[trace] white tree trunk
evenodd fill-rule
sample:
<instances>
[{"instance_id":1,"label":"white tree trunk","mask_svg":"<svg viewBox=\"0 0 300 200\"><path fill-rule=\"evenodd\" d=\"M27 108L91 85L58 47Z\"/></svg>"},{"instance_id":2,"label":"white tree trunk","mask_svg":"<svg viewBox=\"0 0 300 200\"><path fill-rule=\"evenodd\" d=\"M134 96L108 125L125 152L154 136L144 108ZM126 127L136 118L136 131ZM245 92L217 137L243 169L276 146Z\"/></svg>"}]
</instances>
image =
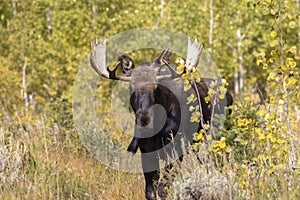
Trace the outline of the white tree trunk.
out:
<instances>
[{"instance_id":1,"label":"white tree trunk","mask_svg":"<svg viewBox=\"0 0 300 200\"><path fill-rule=\"evenodd\" d=\"M291 123L289 109L289 95L287 89L285 85L285 73L282 73L282 90L285 95L284 101L285 107L285 120L287 124L287 135L289 136L290 142L290 148L291 148L289 157L290 167L290 178L288 186L291 187L294 181L292 174L294 173L294 169L296 168L296 159L295 146L293 136L294 138L293 132L291 126L292 126ZM283 66L285 57L284 52L284 46L283 33L283 29L282 24L283 18L281 15L281 2L279 2L278 5L278 16L279 20L280 38L281 60L281 63Z\"/></svg>"},{"instance_id":2,"label":"white tree trunk","mask_svg":"<svg viewBox=\"0 0 300 200\"><path fill-rule=\"evenodd\" d=\"M209 49L208 49L210 53L212 51L213 35L214 19L213 3L213 0L210 0L210 22L209 37Z\"/></svg>"},{"instance_id":3,"label":"white tree trunk","mask_svg":"<svg viewBox=\"0 0 300 200\"><path fill-rule=\"evenodd\" d=\"M165 5L164 0L161 0L161 7L160 18L163 18L164 16L164 3Z\"/></svg>"},{"instance_id":4,"label":"white tree trunk","mask_svg":"<svg viewBox=\"0 0 300 200\"><path fill-rule=\"evenodd\" d=\"M92 25L93 31L95 34L97 29L96 26L97 28L96 23L97 11L97 7L94 3L94 0L92 3L92 14L93 12Z\"/></svg>"},{"instance_id":5,"label":"white tree trunk","mask_svg":"<svg viewBox=\"0 0 300 200\"><path fill-rule=\"evenodd\" d=\"M14 17L17 13L17 10L16 1L12 1L13 13Z\"/></svg>"},{"instance_id":6,"label":"white tree trunk","mask_svg":"<svg viewBox=\"0 0 300 200\"><path fill-rule=\"evenodd\" d=\"M28 112L29 100L27 92L26 74L27 65L27 61L28 59L26 55L24 62L24 64L22 68L22 85L23 89L22 93L24 100L25 112L26 116Z\"/></svg>"},{"instance_id":7,"label":"white tree trunk","mask_svg":"<svg viewBox=\"0 0 300 200\"><path fill-rule=\"evenodd\" d=\"M236 37L238 38L237 49L237 58L239 74L239 94L242 98L243 94L244 86L244 72L243 61L243 57L241 52L242 48L242 41L244 37L245 36L241 34L241 31L239 27L236 32Z\"/></svg>"},{"instance_id":8,"label":"white tree trunk","mask_svg":"<svg viewBox=\"0 0 300 200\"><path fill-rule=\"evenodd\" d=\"M51 28L52 30L51 21L51 12L50 8L47 8L46 12L47 26L47 30L48 38L50 38L51 34Z\"/></svg>"}]
</instances>

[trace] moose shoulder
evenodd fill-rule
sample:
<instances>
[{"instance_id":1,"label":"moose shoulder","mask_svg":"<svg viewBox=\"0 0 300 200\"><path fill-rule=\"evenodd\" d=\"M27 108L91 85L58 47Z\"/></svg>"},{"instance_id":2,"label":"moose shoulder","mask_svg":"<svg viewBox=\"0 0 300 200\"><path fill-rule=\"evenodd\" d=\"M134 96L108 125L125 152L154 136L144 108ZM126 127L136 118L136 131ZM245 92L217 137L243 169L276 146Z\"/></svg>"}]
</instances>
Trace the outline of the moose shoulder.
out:
<instances>
[{"instance_id":1,"label":"moose shoulder","mask_svg":"<svg viewBox=\"0 0 300 200\"><path fill-rule=\"evenodd\" d=\"M130 82L130 103L135 115L135 129L133 138L128 147L127 151L134 153L140 148L142 159L142 166L146 183L145 194L147 200L156 199L156 192L158 189L158 195L163 198L165 195L162 185L157 187L155 183L159 178L159 158L166 161L165 169L169 169L171 166L170 158L175 159L182 159L182 137L177 135L183 135L188 141L193 142L193 134L203 128L202 124L211 121L212 113L212 106L210 106L210 102L206 103L204 98L208 95L209 86L213 79L202 79L187 92L183 91L183 81L180 74L176 74L175 67L171 62L171 58L172 54L170 49L163 50L159 56L152 62L143 63L136 68L133 61L127 54L120 54L118 57L118 65L113 71L106 67L106 43L101 43L97 41L92 43L92 50L90 59L91 65L98 74L106 78ZM192 105L201 107L203 118L203 122L190 123L190 114L187 103L187 97L193 93L198 93L200 97L200 104L196 101ZM195 67L198 63L200 54L200 47L196 41L192 46L189 41L189 48L192 52L188 51L188 55L193 55L189 60ZM225 112L225 106L232 105L232 96L227 92L225 98L219 101L219 105L217 110L220 114ZM116 76L116 70L118 66L126 76Z\"/></svg>"}]
</instances>

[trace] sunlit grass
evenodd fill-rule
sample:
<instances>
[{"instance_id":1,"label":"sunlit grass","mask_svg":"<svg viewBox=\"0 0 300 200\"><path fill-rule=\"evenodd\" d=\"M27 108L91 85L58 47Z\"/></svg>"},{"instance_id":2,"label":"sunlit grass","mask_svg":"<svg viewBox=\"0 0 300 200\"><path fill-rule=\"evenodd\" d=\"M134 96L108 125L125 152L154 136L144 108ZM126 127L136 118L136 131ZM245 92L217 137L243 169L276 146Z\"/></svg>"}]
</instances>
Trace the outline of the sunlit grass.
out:
<instances>
[{"instance_id":1,"label":"sunlit grass","mask_svg":"<svg viewBox=\"0 0 300 200\"><path fill-rule=\"evenodd\" d=\"M1 121L0 132L0 199L105 199L109 200L128 199L144 199L144 178L142 174L131 174L112 169L102 164L90 154L82 144L77 132L72 125L64 125L47 120L47 117L40 117L36 119L32 117L20 118L8 125ZM167 190L171 199L190 199L189 193L194 194L202 190L202 197L221 199L300 199L300 185L298 184L300 176L299 167L291 173L288 165L284 165L273 172L268 168L268 164L254 166L250 164L245 152L241 151L239 158L234 156L234 150L241 147L229 146L230 152L225 152L218 157L207 154L203 154L205 162L200 163L192 152L185 155L183 163L176 164L171 173L175 174L174 181ZM262 146L257 145L251 150L254 154L268 152L267 149L261 149ZM296 154L299 159L299 141L296 139ZM120 145L126 148L126 141L121 137ZM299 131L294 127L295 138L299 138ZM118 142L120 129L115 136L114 142ZM108 127L108 130L115 131L114 127ZM275 163L281 161L272 160Z\"/></svg>"},{"instance_id":2,"label":"sunlit grass","mask_svg":"<svg viewBox=\"0 0 300 200\"><path fill-rule=\"evenodd\" d=\"M8 127L2 125L0 130L1 144L0 155L1 159L0 168L0 195L1 199L142 199L144 195L144 182L142 174L130 174L107 168L89 154L81 144L79 139L74 130L65 130L64 128L53 125L46 124L42 118L28 123L15 124Z\"/></svg>"}]
</instances>

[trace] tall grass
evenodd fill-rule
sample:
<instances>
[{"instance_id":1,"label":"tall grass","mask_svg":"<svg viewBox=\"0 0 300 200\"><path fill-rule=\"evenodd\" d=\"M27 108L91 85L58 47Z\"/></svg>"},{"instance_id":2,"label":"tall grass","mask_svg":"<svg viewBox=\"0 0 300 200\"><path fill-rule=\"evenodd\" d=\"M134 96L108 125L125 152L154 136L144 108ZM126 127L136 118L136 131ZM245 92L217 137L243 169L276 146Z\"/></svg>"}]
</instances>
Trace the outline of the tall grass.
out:
<instances>
[{"instance_id":1,"label":"tall grass","mask_svg":"<svg viewBox=\"0 0 300 200\"><path fill-rule=\"evenodd\" d=\"M230 156L222 161L214 158L212 154L207 153L206 145L203 145L201 154L196 155L191 148L186 151L188 151L182 163L176 163L172 171L173 175L167 174L173 180L165 189L168 191L169 199L183 200L200 199L218 199L222 200L237 199L289 199L296 200L300 198L300 186L298 183L300 179L300 174L298 170L292 176L294 181L292 185L289 185L290 179L289 169L283 169L282 171L271 174L259 174L255 177L245 174L245 171L240 171L240 168L232 166L240 163L231 156ZM243 177L243 182L246 184L241 184L241 177ZM256 170L254 166L252 170ZM164 182L164 178L160 181Z\"/></svg>"},{"instance_id":2,"label":"tall grass","mask_svg":"<svg viewBox=\"0 0 300 200\"><path fill-rule=\"evenodd\" d=\"M103 199L142 199L144 195L143 176L140 174L129 174L107 168L90 155L82 145L74 129L61 127L54 123L50 124L45 118L34 119L23 121L20 118L18 122L8 125L2 122L0 130L0 199Z\"/></svg>"},{"instance_id":3,"label":"tall grass","mask_svg":"<svg viewBox=\"0 0 300 200\"><path fill-rule=\"evenodd\" d=\"M0 122L0 199L105 199L109 200L128 199L144 199L144 178L142 174L131 174L108 168L92 156L82 144L77 132L71 122L70 124L53 122L46 116L41 117L19 117L9 124L3 121ZM230 151L213 152L205 145L201 146L198 155L200 162L194 152L189 148L182 163L176 163L170 174L160 174L171 177L167 187L168 199L293 199L300 199L300 172L298 167L291 174L288 163L281 165L283 155L281 151L279 156L272 157L271 143L259 143L255 134L253 139L249 134L253 132L250 125L240 124L234 119L244 119L251 120L255 109L251 110L246 106L246 116L243 109L237 109L232 115L232 121L237 124L228 130L227 144ZM273 160L265 159L266 163L255 163L252 158L262 154L271 156ZM299 141L296 141L296 151L299 165ZM295 138L299 138L299 131L295 129ZM272 163L279 164L272 169ZM242 141L248 141L245 145ZM232 138L232 143L228 142Z\"/></svg>"}]
</instances>

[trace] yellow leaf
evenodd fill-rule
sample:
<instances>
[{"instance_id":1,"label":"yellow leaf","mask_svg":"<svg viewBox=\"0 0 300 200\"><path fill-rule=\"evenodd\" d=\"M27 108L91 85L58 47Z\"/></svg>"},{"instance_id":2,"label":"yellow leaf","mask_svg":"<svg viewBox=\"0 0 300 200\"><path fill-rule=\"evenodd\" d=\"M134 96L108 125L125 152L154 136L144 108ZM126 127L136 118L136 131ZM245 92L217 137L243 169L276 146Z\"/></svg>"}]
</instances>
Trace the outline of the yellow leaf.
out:
<instances>
[{"instance_id":1,"label":"yellow leaf","mask_svg":"<svg viewBox=\"0 0 300 200\"><path fill-rule=\"evenodd\" d=\"M261 133L261 128L256 128L256 132L259 133Z\"/></svg>"},{"instance_id":2,"label":"yellow leaf","mask_svg":"<svg viewBox=\"0 0 300 200\"><path fill-rule=\"evenodd\" d=\"M268 61L269 63L273 63L275 61L271 58L269 58Z\"/></svg>"},{"instance_id":3,"label":"yellow leaf","mask_svg":"<svg viewBox=\"0 0 300 200\"><path fill-rule=\"evenodd\" d=\"M222 85L226 85L227 81L226 83L226 79L221 79L221 81Z\"/></svg>"},{"instance_id":4,"label":"yellow leaf","mask_svg":"<svg viewBox=\"0 0 300 200\"><path fill-rule=\"evenodd\" d=\"M275 31L271 31L270 36L273 38L277 36L277 33Z\"/></svg>"},{"instance_id":5,"label":"yellow leaf","mask_svg":"<svg viewBox=\"0 0 300 200\"><path fill-rule=\"evenodd\" d=\"M211 100L211 96L209 95L205 97L205 102L207 103Z\"/></svg>"},{"instance_id":6,"label":"yellow leaf","mask_svg":"<svg viewBox=\"0 0 300 200\"><path fill-rule=\"evenodd\" d=\"M297 83L297 79L294 77L290 77L288 80L288 85L296 85Z\"/></svg>"},{"instance_id":7,"label":"yellow leaf","mask_svg":"<svg viewBox=\"0 0 300 200\"><path fill-rule=\"evenodd\" d=\"M271 9L270 12L271 15L275 15L276 13L277 12L273 9Z\"/></svg>"},{"instance_id":8,"label":"yellow leaf","mask_svg":"<svg viewBox=\"0 0 300 200\"><path fill-rule=\"evenodd\" d=\"M285 71L286 69L287 71L287 69L286 65L281 65L281 69Z\"/></svg>"},{"instance_id":9,"label":"yellow leaf","mask_svg":"<svg viewBox=\"0 0 300 200\"><path fill-rule=\"evenodd\" d=\"M277 138L273 133L270 139L272 143L275 143L277 139Z\"/></svg>"},{"instance_id":10,"label":"yellow leaf","mask_svg":"<svg viewBox=\"0 0 300 200\"><path fill-rule=\"evenodd\" d=\"M219 97L220 99L224 99L225 98L225 94L220 94Z\"/></svg>"},{"instance_id":11,"label":"yellow leaf","mask_svg":"<svg viewBox=\"0 0 300 200\"><path fill-rule=\"evenodd\" d=\"M203 124L204 127L202 127L206 130L207 130L211 127L210 126L209 124Z\"/></svg>"},{"instance_id":12,"label":"yellow leaf","mask_svg":"<svg viewBox=\"0 0 300 200\"><path fill-rule=\"evenodd\" d=\"M176 68L176 72L179 74L183 73L183 72L185 68L186 67L182 64L179 64Z\"/></svg>"},{"instance_id":13,"label":"yellow leaf","mask_svg":"<svg viewBox=\"0 0 300 200\"><path fill-rule=\"evenodd\" d=\"M187 101L189 102L187 102L188 104L194 101L195 97L195 95L193 93L187 97Z\"/></svg>"},{"instance_id":14,"label":"yellow leaf","mask_svg":"<svg viewBox=\"0 0 300 200\"><path fill-rule=\"evenodd\" d=\"M200 120L200 116L201 116L200 112L196 111L194 112L193 112L191 117L190 120L192 122L199 122Z\"/></svg>"},{"instance_id":15,"label":"yellow leaf","mask_svg":"<svg viewBox=\"0 0 300 200\"><path fill-rule=\"evenodd\" d=\"M244 125L244 119L243 121L240 117L237 121L237 125L240 127Z\"/></svg>"},{"instance_id":16,"label":"yellow leaf","mask_svg":"<svg viewBox=\"0 0 300 200\"><path fill-rule=\"evenodd\" d=\"M262 51L257 55L263 58L265 58L266 54L264 51Z\"/></svg>"},{"instance_id":17,"label":"yellow leaf","mask_svg":"<svg viewBox=\"0 0 300 200\"><path fill-rule=\"evenodd\" d=\"M275 103L275 98L272 96L270 96L270 103Z\"/></svg>"},{"instance_id":18,"label":"yellow leaf","mask_svg":"<svg viewBox=\"0 0 300 200\"><path fill-rule=\"evenodd\" d=\"M202 141L203 137L203 133L201 132L197 133L195 133L195 135L194 140L197 141Z\"/></svg>"},{"instance_id":19,"label":"yellow leaf","mask_svg":"<svg viewBox=\"0 0 300 200\"><path fill-rule=\"evenodd\" d=\"M288 146L286 145L285 144L282 148L283 151L287 151L288 150Z\"/></svg>"},{"instance_id":20,"label":"yellow leaf","mask_svg":"<svg viewBox=\"0 0 300 200\"><path fill-rule=\"evenodd\" d=\"M207 135L206 138L209 142L210 141L212 140L212 136L211 135Z\"/></svg>"},{"instance_id":21,"label":"yellow leaf","mask_svg":"<svg viewBox=\"0 0 300 200\"><path fill-rule=\"evenodd\" d=\"M257 58L256 63L258 66L262 63L263 63L263 60L262 59L258 59Z\"/></svg>"},{"instance_id":22,"label":"yellow leaf","mask_svg":"<svg viewBox=\"0 0 300 200\"><path fill-rule=\"evenodd\" d=\"M226 153L230 153L230 149L227 147L226 146L225 151Z\"/></svg>"},{"instance_id":23,"label":"yellow leaf","mask_svg":"<svg viewBox=\"0 0 300 200\"><path fill-rule=\"evenodd\" d=\"M286 63L288 66L292 68L292 69L296 67L296 63L293 58L287 58Z\"/></svg>"},{"instance_id":24,"label":"yellow leaf","mask_svg":"<svg viewBox=\"0 0 300 200\"><path fill-rule=\"evenodd\" d=\"M179 57L179 58L176 59L175 63L182 65L184 65L184 63L185 63L183 59Z\"/></svg>"},{"instance_id":25,"label":"yellow leaf","mask_svg":"<svg viewBox=\"0 0 300 200\"><path fill-rule=\"evenodd\" d=\"M210 84L210 88L214 88L216 86L216 82L214 81L213 80Z\"/></svg>"},{"instance_id":26,"label":"yellow leaf","mask_svg":"<svg viewBox=\"0 0 300 200\"><path fill-rule=\"evenodd\" d=\"M288 51L294 54L298 53L297 52L297 47L296 46L292 46Z\"/></svg>"},{"instance_id":27,"label":"yellow leaf","mask_svg":"<svg viewBox=\"0 0 300 200\"><path fill-rule=\"evenodd\" d=\"M279 156L283 153L282 150L276 150L276 154Z\"/></svg>"},{"instance_id":28,"label":"yellow leaf","mask_svg":"<svg viewBox=\"0 0 300 200\"><path fill-rule=\"evenodd\" d=\"M265 139L265 135L261 133L259 133L258 136L258 140L264 140Z\"/></svg>"},{"instance_id":29,"label":"yellow leaf","mask_svg":"<svg viewBox=\"0 0 300 200\"><path fill-rule=\"evenodd\" d=\"M296 22L295 21L291 21L290 23L289 21L289 27L292 29L296 28Z\"/></svg>"},{"instance_id":30,"label":"yellow leaf","mask_svg":"<svg viewBox=\"0 0 300 200\"><path fill-rule=\"evenodd\" d=\"M277 143L280 144L286 143L285 142L285 140L281 139L277 139Z\"/></svg>"},{"instance_id":31,"label":"yellow leaf","mask_svg":"<svg viewBox=\"0 0 300 200\"><path fill-rule=\"evenodd\" d=\"M183 80L184 79L188 79L189 77L187 73L183 74L182 75Z\"/></svg>"},{"instance_id":32,"label":"yellow leaf","mask_svg":"<svg viewBox=\"0 0 300 200\"><path fill-rule=\"evenodd\" d=\"M184 87L184 91L188 91L191 87L191 84L187 83L189 84L185 84Z\"/></svg>"},{"instance_id":33,"label":"yellow leaf","mask_svg":"<svg viewBox=\"0 0 300 200\"><path fill-rule=\"evenodd\" d=\"M246 140L241 140L240 143L244 146L246 146L248 143L248 141Z\"/></svg>"},{"instance_id":34,"label":"yellow leaf","mask_svg":"<svg viewBox=\"0 0 300 200\"><path fill-rule=\"evenodd\" d=\"M190 106L189 109L190 113L191 112L195 110L195 107L194 106Z\"/></svg>"},{"instance_id":35,"label":"yellow leaf","mask_svg":"<svg viewBox=\"0 0 300 200\"><path fill-rule=\"evenodd\" d=\"M278 45L280 43L276 40L271 40L269 43L270 47L274 47Z\"/></svg>"},{"instance_id":36,"label":"yellow leaf","mask_svg":"<svg viewBox=\"0 0 300 200\"><path fill-rule=\"evenodd\" d=\"M224 141L220 141L219 143L219 147L222 149L224 149L226 146L226 142Z\"/></svg>"},{"instance_id":37,"label":"yellow leaf","mask_svg":"<svg viewBox=\"0 0 300 200\"><path fill-rule=\"evenodd\" d=\"M265 109L262 109L258 111L258 115L261 117L265 115L266 111Z\"/></svg>"},{"instance_id":38,"label":"yellow leaf","mask_svg":"<svg viewBox=\"0 0 300 200\"><path fill-rule=\"evenodd\" d=\"M268 169L268 173L270 174L274 173L274 169L270 168L272 169Z\"/></svg>"}]
</instances>

